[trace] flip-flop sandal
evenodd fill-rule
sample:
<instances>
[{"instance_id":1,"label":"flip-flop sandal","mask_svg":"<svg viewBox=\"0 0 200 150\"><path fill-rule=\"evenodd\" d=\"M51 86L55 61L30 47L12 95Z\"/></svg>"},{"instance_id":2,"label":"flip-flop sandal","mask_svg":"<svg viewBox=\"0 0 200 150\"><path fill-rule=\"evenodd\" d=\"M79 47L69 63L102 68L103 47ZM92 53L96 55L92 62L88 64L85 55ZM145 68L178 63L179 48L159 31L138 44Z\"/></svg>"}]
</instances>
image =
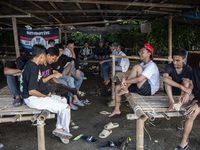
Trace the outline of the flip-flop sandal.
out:
<instances>
[{"instance_id":1,"label":"flip-flop sandal","mask_svg":"<svg viewBox=\"0 0 200 150\"><path fill-rule=\"evenodd\" d=\"M73 137L72 134L68 133L67 131L53 130L52 133L54 135L61 138L65 139L69 139Z\"/></svg>"},{"instance_id":2,"label":"flip-flop sandal","mask_svg":"<svg viewBox=\"0 0 200 150\"><path fill-rule=\"evenodd\" d=\"M83 107L86 106L80 101L78 102L73 102L73 104Z\"/></svg>"},{"instance_id":3,"label":"flip-flop sandal","mask_svg":"<svg viewBox=\"0 0 200 150\"><path fill-rule=\"evenodd\" d=\"M22 104L22 99L20 98L16 98L15 100L14 98L13 105L16 107L23 105Z\"/></svg>"},{"instance_id":4,"label":"flip-flop sandal","mask_svg":"<svg viewBox=\"0 0 200 150\"><path fill-rule=\"evenodd\" d=\"M105 129L109 130L119 127L119 124L117 123L113 123L111 122L109 123L104 126L104 130Z\"/></svg>"},{"instance_id":5,"label":"flip-flop sandal","mask_svg":"<svg viewBox=\"0 0 200 150\"><path fill-rule=\"evenodd\" d=\"M99 135L99 138L107 138L112 132L112 130L108 130L104 129Z\"/></svg>"},{"instance_id":6,"label":"flip-flop sandal","mask_svg":"<svg viewBox=\"0 0 200 150\"><path fill-rule=\"evenodd\" d=\"M86 93L82 91L78 91L78 94L76 94L80 97L84 97L86 94Z\"/></svg>"},{"instance_id":7,"label":"flip-flop sandal","mask_svg":"<svg viewBox=\"0 0 200 150\"><path fill-rule=\"evenodd\" d=\"M89 143L96 143L97 142L97 138L96 140L93 136L82 136L81 139L82 139Z\"/></svg>"},{"instance_id":8,"label":"flip-flop sandal","mask_svg":"<svg viewBox=\"0 0 200 150\"><path fill-rule=\"evenodd\" d=\"M86 105L90 105L92 103L87 99L85 100L81 100L82 103Z\"/></svg>"},{"instance_id":9,"label":"flip-flop sandal","mask_svg":"<svg viewBox=\"0 0 200 150\"><path fill-rule=\"evenodd\" d=\"M70 142L68 141L69 142L64 141L67 139L63 138L60 138L62 142L62 143L67 144Z\"/></svg>"},{"instance_id":10,"label":"flip-flop sandal","mask_svg":"<svg viewBox=\"0 0 200 150\"><path fill-rule=\"evenodd\" d=\"M187 150L189 147L188 143L183 149L181 146L177 146L174 150Z\"/></svg>"},{"instance_id":11,"label":"flip-flop sandal","mask_svg":"<svg viewBox=\"0 0 200 150\"><path fill-rule=\"evenodd\" d=\"M124 137L120 139L119 138L119 143L121 146L120 145L121 149L122 150L123 150L127 149L128 145L131 140L131 138L130 137L124 138Z\"/></svg>"},{"instance_id":12,"label":"flip-flop sandal","mask_svg":"<svg viewBox=\"0 0 200 150\"><path fill-rule=\"evenodd\" d=\"M72 110L78 110L78 107L74 105L73 105L69 108Z\"/></svg>"},{"instance_id":13,"label":"flip-flop sandal","mask_svg":"<svg viewBox=\"0 0 200 150\"><path fill-rule=\"evenodd\" d=\"M99 147L100 149L105 148L109 148L107 147L114 148L118 147L118 144L114 142L110 141L107 141L107 142L100 145Z\"/></svg>"},{"instance_id":14,"label":"flip-flop sandal","mask_svg":"<svg viewBox=\"0 0 200 150\"><path fill-rule=\"evenodd\" d=\"M101 113L99 114L106 115L110 115L111 113L112 112L102 111L98 113Z\"/></svg>"}]
</instances>

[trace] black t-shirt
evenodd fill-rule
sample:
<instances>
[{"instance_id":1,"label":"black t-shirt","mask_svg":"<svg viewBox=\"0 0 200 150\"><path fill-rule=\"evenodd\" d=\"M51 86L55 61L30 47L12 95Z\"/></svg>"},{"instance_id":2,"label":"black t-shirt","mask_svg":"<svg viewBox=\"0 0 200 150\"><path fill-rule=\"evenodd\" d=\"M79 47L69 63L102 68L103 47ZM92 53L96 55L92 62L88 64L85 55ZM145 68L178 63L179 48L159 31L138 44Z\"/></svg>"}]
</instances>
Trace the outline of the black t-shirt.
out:
<instances>
[{"instance_id":1,"label":"black t-shirt","mask_svg":"<svg viewBox=\"0 0 200 150\"><path fill-rule=\"evenodd\" d=\"M194 89L193 87L193 92L192 92L194 96L194 100L198 100L198 103L197 103L200 107L200 67L196 67L198 68L194 68L191 73L191 78L189 78L193 81Z\"/></svg>"},{"instance_id":2,"label":"black t-shirt","mask_svg":"<svg viewBox=\"0 0 200 150\"><path fill-rule=\"evenodd\" d=\"M71 57L69 57L65 55L61 55L58 60L58 61L52 64L53 71L54 70L55 70L61 73L63 72L64 67L68 61L69 62L74 61L75 67L77 69L79 69L79 65L78 60Z\"/></svg>"},{"instance_id":3,"label":"black t-shirt","mask_svg":"<svg viewBox=\"0 0 200 150\"><path fill-rule=\"evenodd\" d=\"M181 84L181 83L184 77L185 78L189 78L190 74L192 70L193 69L189 66L184 64L183 67L182 72L179 74L177 74L176 70L173 64L174 63L172 63L168 64L165 68L165 73L168 73L171 78L172 76L172 80L180 84Z\"/></svg>"},{"instance_id":4,"label":"black t-shirt","mask_svg":"<svg viewBox=\"0 0 200 150\"><path fill-rule=\"evenodd\" d=\"M106 55L107 51L105 47L104 46L100 48L98 45L95 49L94 54L98 55L96 56L101 56Z\"/></svg>"},{"instance_id":5,"label":"black t-shirt","mask_svg":"<svg viewBox=\"0 0 200 150\"><path fill-rule=\"evenodd\" d=\"M26 65L22 71L22 73L20 81L20 88L22 95L23 98L27 98L32 95L29 95L29 93L30 90L36 90L40 92L45 95L47 95L49 93L48 90L47 90L45 85L42 80L41 71L40 71L38 66L33 62L30 59L26 64Z\"/></svg>"},{"instance_id":6,"label":"black t-shirt","mask_svg":"<svg viewBox=\"0 0 200 150\"><path fill-rule=\"evenodd\" d=\"M45 78L52 74L52 66L49 64L45 65L47 66L43 65L39 65L39 68L41 72L42 78Z\"/></svg>"},{"instance_id":7,"label":"black t-shirt","mask_svg":"<svg viewBox=\"0 0 200 150\"><path fill-rule=\"evenodd\" d=\"M5 67L12 68L13 69L17 69L16 62L14 61L10 61L6 63Z\"/></svg>"}]
</instances>

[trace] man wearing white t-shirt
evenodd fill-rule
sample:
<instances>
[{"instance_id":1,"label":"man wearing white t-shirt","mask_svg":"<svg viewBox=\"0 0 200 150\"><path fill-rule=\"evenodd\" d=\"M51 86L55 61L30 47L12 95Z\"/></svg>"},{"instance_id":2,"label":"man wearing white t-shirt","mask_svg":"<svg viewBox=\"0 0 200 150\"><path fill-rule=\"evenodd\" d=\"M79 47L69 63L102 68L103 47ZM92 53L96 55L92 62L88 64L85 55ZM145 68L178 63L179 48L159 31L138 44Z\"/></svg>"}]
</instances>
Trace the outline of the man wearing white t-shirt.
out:
<instances>
[{"instance_id":1,"label":"man wearing white t-shirt","mask_svg":"<svg viewBox=\"0 0 200 150\"><path fill-rule=\"evenodd\" d=\"M121 96L127 93L131 92L136 93L147 96L148 95L153 95L158 91L159 87L159 71L157 65L152 61L153 59L153 52L154 50L152 46L148 44L144 44L144 45L139 52L140 60L142 60L142 63L134 66L133 67L128 78L122 78L121 84L117 85L115 89L116 92L115 97L115 109L109 117L113 117L112 116L121 114L120 108Z\"/></svg>"}]
</instances>

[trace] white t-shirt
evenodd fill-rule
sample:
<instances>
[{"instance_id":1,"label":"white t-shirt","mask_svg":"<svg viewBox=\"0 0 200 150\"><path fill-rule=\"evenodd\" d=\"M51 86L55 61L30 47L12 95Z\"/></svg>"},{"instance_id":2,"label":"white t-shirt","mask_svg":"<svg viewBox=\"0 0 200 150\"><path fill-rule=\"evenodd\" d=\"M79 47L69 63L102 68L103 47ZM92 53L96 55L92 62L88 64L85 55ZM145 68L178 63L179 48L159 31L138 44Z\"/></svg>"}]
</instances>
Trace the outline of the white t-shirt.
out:
<instances>
[{"instance_id":1,"label":"white t-shirt","mask_svg":"<svg viewBox=\"0 0 200 150\"><path fill-rule=\"evenodd\" d=\"M68 49L68 47L64 50L63 55L69 56L67 57L72 57L72 54L70 49Z\"/></svg>"},{"instance_id":2,"label":"white t-shirt","mask_svg":"<svg viewBox=\"0 0 200 150\"><path fill-rule=\"evenodd\" d=\"M122 67L122 72L126 72L128 70L130 63L128 58L115 58L115 61L119 62L116 64ZM121 56L125 56L127 55L123 52L121 50L119 54L116 50L113 50L112 55Z\"/></svg>"},{"instance_id":3,"label":"white t-shirt","mask_svg":"<svg viewBox=\"0 0 200 150\"><path fill-rule=\"evenodd\" d=\"M147 64L145 66L143 61L140 65L143 67L143 72L141 74L145 76L148 80L149 83L151 87L151 95L153 95L159 90L160 78L159 71L157 66L152 60Z\"/></svg>"}]
</instances>

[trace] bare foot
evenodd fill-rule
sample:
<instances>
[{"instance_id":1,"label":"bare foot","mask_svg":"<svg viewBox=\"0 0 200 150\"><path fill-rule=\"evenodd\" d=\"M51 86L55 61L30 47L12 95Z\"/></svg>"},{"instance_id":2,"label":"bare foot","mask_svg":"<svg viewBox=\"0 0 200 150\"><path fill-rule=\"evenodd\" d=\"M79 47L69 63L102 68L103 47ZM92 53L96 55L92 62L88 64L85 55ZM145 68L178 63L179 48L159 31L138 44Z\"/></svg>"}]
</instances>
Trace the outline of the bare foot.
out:
<instances>
[{"instance_id":1,"label":"bare foot","mask_svg":"<svg viewBox=\"0 0 200 150\"><path fill-rule=\"evenodd\" d=\"M125 88L121 89L117 95L121 95L129 93L128 89L124 87Z\"/></svg>"},{"instance_id":2,"label":"bare foot","mask_svg":"<svg viewBox=\"0 0 200 150\"><path fill-rule=\"evenodd\" d=\"M107 85L110 83L110 80L108 80L104 82L106 86Z\"/></svg>"},{"instance_id":3,"label":"bare foot","mask_svg":"<svg viewBox=\"0 0 200 150\"><path fill-rule=\"evenodd\" d=\"M184 149L188 144L187 142L183 142L185 143L181 142L179 146L180 146Z\"/></svg>"},{"instance_id":4,"label":"bare foot","mask_svg":"<svg viewBox=\"0 0 200 150\"><path fill-rule=\"evenodd\" d=\"M63 131L65 130L61 128L56 128L55 130Z\"/></svg>"},{"instance_id":5,"label":"bare foot","mask_svg":"<svg viewBox=\"0 0 200 150\"><path fill-rule=\"evenodd\" d=\"M115 110L108 116L110 117L121 114L121 112L116 110Z\"/></svg>"}]
</instances>

